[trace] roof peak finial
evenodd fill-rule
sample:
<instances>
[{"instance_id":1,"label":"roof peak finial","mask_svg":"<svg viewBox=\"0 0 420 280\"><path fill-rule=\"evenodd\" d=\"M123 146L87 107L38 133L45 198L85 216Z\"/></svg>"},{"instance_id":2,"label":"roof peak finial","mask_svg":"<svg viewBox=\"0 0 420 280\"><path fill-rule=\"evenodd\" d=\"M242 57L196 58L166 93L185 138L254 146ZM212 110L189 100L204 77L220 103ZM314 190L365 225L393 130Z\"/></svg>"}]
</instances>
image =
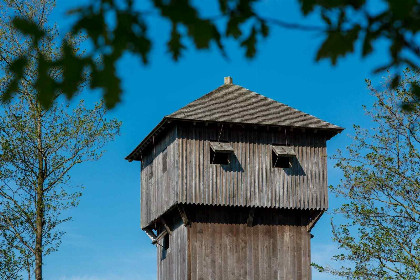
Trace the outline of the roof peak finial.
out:
<instances>
[{"instance_id":1,"label":"roof peak finial","mask_svg":"<svg viewBox=\"0 0 420 280\"><path fill-rule=\"evenodd\" d=\"M232 77L230 76L226 76L228 77L224 77L224 84L227 85L232 85L233 83Z\"/></svg>"}]
</instances>

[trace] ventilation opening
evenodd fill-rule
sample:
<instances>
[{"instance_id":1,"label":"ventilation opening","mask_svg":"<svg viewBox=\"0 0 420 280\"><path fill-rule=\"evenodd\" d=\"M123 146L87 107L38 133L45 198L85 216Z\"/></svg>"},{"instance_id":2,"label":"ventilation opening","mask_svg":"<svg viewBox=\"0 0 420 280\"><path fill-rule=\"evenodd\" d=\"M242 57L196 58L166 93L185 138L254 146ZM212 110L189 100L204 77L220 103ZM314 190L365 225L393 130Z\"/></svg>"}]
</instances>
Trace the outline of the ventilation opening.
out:
<instances>
[{"instance_id":1,"label":"ventilation opening","mask_svg":"<svg viewBox=\"0 0 420 280\"><path fill-rule=\"evenodd\" d=\"M272 154L272 166L276 168L288 168L292 167L292 157L284 156L277 156L273 151Z\"/></svg>"},{"instance_id":2,"label":"ventilation opening","mask_svg":"<svg viewBox=\"0 0 420 280\"><path fill-rule=\"evenodd\" d=\"M211 149L210 150L210 163L213 164L217 164L228 165L229 163L230 153L228 153L216 152Z\"/></svg>"},{"instance_id":3,"label":"ventilation opening","mask_svg":"<svg viewBox=\"0 0 420 280\"><path fill-rule=\"evenodd\" d=\"M166 258L169 248L169 234L167 234L163 237L162 246L162 251L161 258L162 260Z\"/></svg>"},{"instance_id":4,"label":"ventilation opening","mask_svg":"<svg viewBox=\"0 0 420 280\"><path fill-rule=\"evenodd\" d=\"M230 162L230 156L232 152L233 154L233 148L230 143L224 142L210 142L210 163L213 164L217 164L228 165Z\"/></svg>"},{"instance_id":5,"label":"ventilation opening","mask_svg":"<svg viewBox=\"0 0 420 280\"><path fill-rule=\"evenodd\" d=\"M288 168L292 167L292 163L293 159L296 155L296 154L292 147L288 146L276 145L272 145L272 166L278 168Z\"/></svg>"}]
</instances>

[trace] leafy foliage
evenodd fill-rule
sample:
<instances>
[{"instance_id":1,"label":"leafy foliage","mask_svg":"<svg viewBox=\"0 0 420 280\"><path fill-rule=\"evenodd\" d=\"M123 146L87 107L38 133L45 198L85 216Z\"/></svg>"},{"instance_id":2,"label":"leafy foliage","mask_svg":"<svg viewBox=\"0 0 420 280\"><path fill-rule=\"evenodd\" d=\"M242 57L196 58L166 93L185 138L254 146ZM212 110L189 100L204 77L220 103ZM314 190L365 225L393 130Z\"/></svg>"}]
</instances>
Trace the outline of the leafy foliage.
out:
<instances>
[{"instance_id":1,"label":"leafy foliage","mask_svg":"<svg viewBox=\"0 0 420 280\"><path fill-rule=\"evenodd\" d=\"M69 100L77 91L77 87L84 82L84 72L91 72L90 88L103 90L106 106L112 109L120 100L122 92L119 78L116 72L116 62L127 52L132 53L140 58L143 64L148 64L152 43L148 31L148 17L159 16L169 21L171 26L167 48L173 60L178 61L187 48L186 39L190 39L196 49L207 49L214 45L226 56L224 49L225 41L230 38L236 40L247 58L256 56L259 38L268 37L270 28L277 26L321 33L325 37L316 54L316 60L329 59L334 66L339 59L357 51L363 58L373 53L376 41L385 40L389 42L390 61L378 67L375 71L383 71L393 67L397 69L405 65L417 70L417 61L420 57L420 46L418 42L420 27L420 2L413 0L398 1L394 0L342 0L338 1L318 0L297 0L304 15L319 14L324 26L307 26L286 22L281 19L265 17L262 10L256 7L261 0L217 0L219 14L212 17L205 17L200 13L200 9L189 0L150 0L151 10L143 10L135 8L133 0L105 0L94 1L90 4L68 12L77 18L70 33L62 42L61 55L53 59L46 58L38 47L48 34L41 26L27 18L16 17L13 21L14 27L32 40L26 52L19 54L6 70L12 75L2 99L4 103L9 101L16 92L29 58L34 55L37 59L38 71L36 86L39 101L46 108L50 108L56 92L64 92ZM80 57L70 51L72 38L80 34L86 34L93 46L93 50ZM413 84L413 98L406 103L404 108L408 110L412 109L411 103L418 104L420 100L420 89ZM55 69L62 69L63 75L60 81L51 78L51 72ZM374 8L381 3L385 8ZM398 73L396 79L400 78Z\"/></svg>"},{"instance_id":2,"label":"leafy foliage","mask_svg":"<svg viewBox=\"0 0 420 280\"><path fill-rule=\"evenodd\" d=\"M37 279L42 279L42 257L58 250L64 232L60 230L60 225L72 219L64 214L67 209L77 206L81 192L81 187L71 185L70 172L74 166L87 161L96 160L102 155L104 145L118 134L120 125L119 121L106 119L104 102L100 102L92 108L87 108L82 100L73 106L64 100L63 92L54 91L54 99L44 99L37 90L41 85L50 90L60 84L77 92L86 80L86 74L76 73L82 77L79 84L68 85L62 78L64 74L73 75L67 67L74 69L79 57L76 53L77 38L73 38L63 49L64 57L54 42L54 38L58 35L55 27L45 28L48 14L54 5L54 1L8 1L1 11L2 15L0 22L2 33L0 39L0 47L4 52L0 59L0 67L5 74L1 79L0 93L2 97L12 99L0 112L0 279L21 279L23 274L27 272L29 279L35 273ZM36 27L45 31L45 37L40 33L37 45L40 53L26 53L34 43L15 30L12 26L16 21L9 21L7 16L14 13L20 14L24 32L32 30L35 26L25 27L24 19L36 23ZM66 68L57 67L49 69L47 76L37 75L43 70L47 62L66 60ZM13 81L13 74L4 71L10 64L23 79ZM16 93L12 96L9 91L11 79L15 85ZM49 111L43 108L39 102L50 105ZM24 65L23 70L14 66L16 63Z\"/></svg>"},{"instance_id":3,"label":"leafy foliage","mask_svg":"<svg viewBox=\"0 0 420 280\"><path fill-rule=\"evenodd\" d=\"M372 109L366 111L376 125L369 130L355 125L355 135L352 145L348 147L346 154L339 152L335 157L337 165L345 174L341 184L331 187L332 191L349 201L336 210L348 221L338 224L332 222L334 238L344 253L334 258L347 265L338 270L327 268L329 272L350 279L413 279L420 279L420 128L418 121L420 114L420 105L418 104L410 111L401 112L399 104L407 102L414 96L408 86L419 79L419 73L407 70L395 89L390 88L391 79L386 82L384 91L378 91L372 87L368 80L368 86L376 101ZM326 269L318 266L321 271Z\"/></svg>"},{"instance_id":4,"label":"leafy foliage","mask_svg":"<svg viewBox=\"0 0 420 280\"><path fill-rule=\"evenodd\" d=\"M14 250L13 246L10 245L15 243L14 240L7 240L8 235L6 231L3 230L6 226L2 218L0 221L1 224L0 227L2 237L0 239L0 279L4 280L13 279L19 280L23 279L19 273L22 269L22 265L21 265L24 261L23 259L18 257ZM13 239L15 237L10 237Z\"/></svg>"}]
</instances>

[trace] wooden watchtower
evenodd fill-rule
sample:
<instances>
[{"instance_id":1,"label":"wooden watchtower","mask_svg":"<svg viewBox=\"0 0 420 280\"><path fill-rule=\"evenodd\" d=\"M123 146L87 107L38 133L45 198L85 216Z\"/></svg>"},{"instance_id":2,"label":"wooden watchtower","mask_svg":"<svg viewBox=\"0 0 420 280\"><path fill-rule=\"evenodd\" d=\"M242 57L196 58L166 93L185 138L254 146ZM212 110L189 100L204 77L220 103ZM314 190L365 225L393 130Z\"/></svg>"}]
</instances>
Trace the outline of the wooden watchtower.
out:
<instances>
[{"instance_id":1,"label":"wooden watchtower","mask_svg":"<svg viewBox=\"0 0 420 280\"><path fill-rule=\"evenodd\" d=\"M311 280L310 257L310 231L328 206L326 141L344 129L232 83L232 79L227 77L223 85L164 118L126 158L130 161L141 161L141 227L150 236L158 251L158 280L235 280L242 279L265 280Z\"/></svg>"}]
</instances>

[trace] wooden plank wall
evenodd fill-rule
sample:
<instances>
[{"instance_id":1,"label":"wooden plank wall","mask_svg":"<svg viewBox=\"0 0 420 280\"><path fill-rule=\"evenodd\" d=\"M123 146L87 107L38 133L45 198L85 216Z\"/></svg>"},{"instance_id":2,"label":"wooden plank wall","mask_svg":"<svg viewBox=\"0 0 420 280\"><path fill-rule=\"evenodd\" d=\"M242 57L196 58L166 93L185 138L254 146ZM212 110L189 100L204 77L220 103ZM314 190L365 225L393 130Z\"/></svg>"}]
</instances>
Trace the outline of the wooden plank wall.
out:
<instances>
[{"instance_id":1,"label":"wooden plank wall","mask_svg":"<svg viewBox=\"0 0 420 280\"><path fill-rule=\"evenodd\" d=\"M311 280L310 256L310 235L303 226L277 225L257 225L249 228L246 224L228 224L194 223L188 228L189 242L191 254L190 262L191 280L213 279L224 280L296 280Z\"/></svg>"},{"instance_id":2,"label":"wooden plank wall","mask_svg":"<svg viewBox=\"0 0 420 280\"><path fill-rule=\"evenodd\" d=\"M143 228L150 224L149 223L157 218L171 207L175 202L176 197L174 195L176 187L178 184L177 178L178 172L178 146L176 143L176 128L172 128L162 139L158 140L153 149L143 156L141 168L141 227Z\"/></svg>"},{"instance_id":3,"label":"wooden plank wall","mask_svg":"<svg viewBox=\"0 0 420 280\"><path fill-rule=\"evenodd\" d=\"M242 207L204 206L184 205L190 225L185 227L178 212L173 209L164 217L172 231L170 238L169 249L166 254L166 258L162 259L162 247L157 245L158 280L203 280L207 279L228 280L311 280L310 234L306 227L309 221L310 211L302 210L293 210L271 209L266 208L254 209ZM252 222L248 222L250 210L254 213Z\"/></svg>"},{"instance_id":4,"label":"wooden plank wall","mask_svg":"<svg viewBox=\"0 0 420 280\"><path fill-rule=\"evenodd\" d=\"M162 259L162 247L157 244L157 262L158 266L157 277L158 280L187 280L187 271L188 273L187 264L187 237L187 229L183 224L173 231L169 238L169 248L164 259Z\"/></svg>"},{"instance_id":5,"label":"wooden plank wall","mask_svg":"<svg viewBox=\"0 0 420 280\"><path fill-rule=\"evenodd\" d=\"M184 203L212 205L220 205L266 207L293 209L328 209L326 153L326 136L321 133L314 133L307 129L305 133L300 130L289 131L279 130L259 130L250 128L246 129L238 127L213 128L202 126L185 125L178 128L179 170L179 188L176 201ZM226 166L210 164L210 141L219 139L231 142L235 152L230 165ZM291 169L273 168L271 162L272 151L271 144L286 144L286 142L294 147L297 154Z\"/></svg>"}]
</instances>

